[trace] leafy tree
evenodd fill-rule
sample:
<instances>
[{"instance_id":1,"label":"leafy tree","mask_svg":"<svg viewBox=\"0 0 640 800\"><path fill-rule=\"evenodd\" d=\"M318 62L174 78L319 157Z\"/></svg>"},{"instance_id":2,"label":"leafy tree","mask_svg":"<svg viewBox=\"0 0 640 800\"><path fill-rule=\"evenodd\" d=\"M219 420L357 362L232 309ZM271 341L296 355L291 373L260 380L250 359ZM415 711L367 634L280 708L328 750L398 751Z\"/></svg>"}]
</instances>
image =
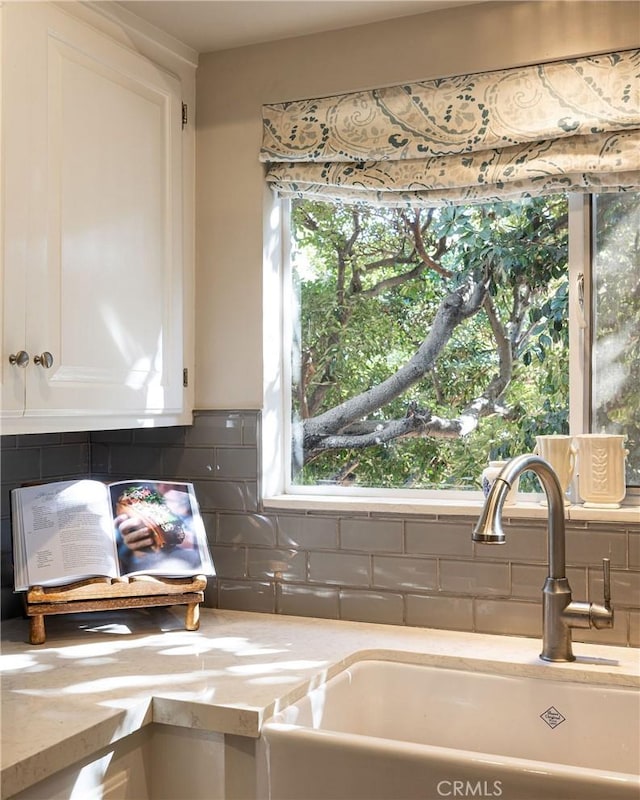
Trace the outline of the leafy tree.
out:
<instances>
[{"instance_id":1,"label":"leafy tree","mask_svg":"<svg viewBox=\"0 0 640 800\"><path fill-rule=\"evenodd\" d=\"M305 484L325 480L381 486L474 486L486 460L531 450L536 434L568 431L567 210L565 197L555 196L518 202L435 209L382 208L298 200L293 205L294 276L299 293L300 311L293 366L294 464L297 480Z\"/></svg>"}]
</instances>

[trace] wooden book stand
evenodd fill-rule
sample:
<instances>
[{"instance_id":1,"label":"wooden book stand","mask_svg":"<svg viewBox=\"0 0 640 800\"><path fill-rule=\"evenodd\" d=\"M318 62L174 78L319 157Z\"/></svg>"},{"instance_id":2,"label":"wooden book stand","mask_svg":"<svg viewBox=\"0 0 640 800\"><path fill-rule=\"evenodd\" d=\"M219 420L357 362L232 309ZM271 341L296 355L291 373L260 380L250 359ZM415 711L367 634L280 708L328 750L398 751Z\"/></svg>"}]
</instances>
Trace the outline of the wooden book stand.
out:
<instances>
[{"instance_id":1,"label":"wooden book stand","mask_svg":"<svg viewBox=\"0 0 640 800\"><path fill-rule=\"evenodd\" d=\"M29 618L29 642L34 645L43 644L46 640L44 616L54 614L66 614L80 612L159 606L186 605L185 629L193 632L199 628L199 604L204 601L204 592L208 579L202 575L186 578L162 578L147 576L117 579L105 578L93 578L61 586L50 587L34 586L26 592L26 613Z\"/></svg>"}]
</instances>

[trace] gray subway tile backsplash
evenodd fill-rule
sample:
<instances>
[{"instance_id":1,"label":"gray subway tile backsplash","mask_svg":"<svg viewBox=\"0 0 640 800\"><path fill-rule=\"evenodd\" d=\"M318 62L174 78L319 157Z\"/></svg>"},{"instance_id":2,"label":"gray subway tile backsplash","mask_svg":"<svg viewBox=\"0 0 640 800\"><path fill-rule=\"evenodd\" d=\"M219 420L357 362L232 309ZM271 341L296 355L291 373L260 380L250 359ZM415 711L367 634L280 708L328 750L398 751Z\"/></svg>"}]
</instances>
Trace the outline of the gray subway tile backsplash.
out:
<instances>
[{"instance_id":1,"label":"gray subway tile backsplash","mask_svg":"<svg viewBox=\"0 0 640 800\"><path fill-rule=\"evenodd\" d=\"M609 558L611 562L611 567L627 567L627 535L625 530L619 529L604 530L588 528L581 530L569 525L566 536L566 560L568 565L582 565L586 566L600 564L603 558Z\"/></svg>"},{"instance_id":2,"label":"gray subway tile backsplash","mask_svg":"<svg viewBox=\"0 0 640 800\"><path fill-rule=\"evenodd\" d=\"M215 451L213 447L203 448L182 447L178 448L167 448L163 451L162 458L163 467L167 474L180 475L189 480L204 479L213 477L215 466Z\"/></svg>"},{"instance_id":3,"label":"gray subway tile backsplash","mask_svg":"<svg viewBox=\"0 0 640 800\"><path fill-rule=\"evenodd\" d=\"M90 449L87 442L69 445L59 445L42 449L41 466L41 476L43 480L55 479L60 475L69 475L88 474L89 470Z\"/></svg>"},{"instance_id":4,"label":"gray subway tile backsplash","mask_svg":"<svg viewBox=\"0 0 640 800\"><path fill-rule=\"evenodd\" d=\"M518 564L514 562L511 566L512 596L522 599L539 600L547 574L547 569L545 565ZM565 571L575 598L587 599L587 568L569 567Z\"/></svg>"},{"instance_id":5,"label":"gray subway tile backsplash","mask_svg":"<svg viewBox=\"0 0 640 800\"><path fill-rule=\"evenodd\" d=\"M259 426L259 414L244 413L243 418L243 427L242 444L246 446L258 447Z\"/></svg>"},{"instance_id":6,"label":"gray subway tile backsplash","mask_svg":"<svg viewBox=\"0 0 640 800\"><path fill-rule=\"evenodd\" d=\"M484 596L488 595L504 597L510 595L510 584L509 565L505 564L484 563L476 560L472 561L453 560L443 559L440 563L440 588L444 591L463 595Z\"/></svg>"},{"instance_id":7,"label":"gray subway tile backsplash","mask_svg":"<svg viewBox=\"0 0 640 800\"><path fill-rule=\"evenodd\" d=\"M138 477L142 476L152 478L161 477L165 474L162 457L163 451L161 446L147 446L132 444L118 444L110 447L109 470L110 475L114 477L125 476Z\"/></svg>"},{"instance_id":8,"label":"gray subway tile backsplash","mask_svg":"<svg viewBox=\"0 0 640 800\"><path fill-rule=\"evenodd\" d=\"M542 587L547 574L546 566L535 564L512 564L511 570L512 580L512 596L523 599L539 599Z\"/></svg>"},{"instance_id":9,"label":"gray subway tile backsplash","mask_svg":"<svg viewBox=\"0 0 640 800\"><path fill-rule=\"evenodd\" d=\"M340 545L343 550L352 550L368 552L392 552L401 553L403 549L403 521L384 519L354 519L344 518L340 524Z\"/></svg>"},{"instance_id":10,"label":"gray subway tile backsplash","mask_svg":"<svg viewBox=\"0 0 640 800\"><path fill-rule=\"evenodd\" d=\"M284 515L277 516L277 533L278 545L310 550L338 550L338 521L336 517L326 516Z\"/></svg>"},{"instance_id":11,"label":"gray subway tile backsplash","mask_svg":"<svg viewBox=\"0 0 640 800\"><path fill-rule=\"evenodd\" d=\"M640 611L636 610L629 610L629 645L636 647L640 647Z\"/></svg>"},{"instance_id":12,"label":"gray subway tile backsplash","mask_svg":"<svg viewBox=\"0 0 640 800\"><path fill-rule=\"evenodd\" d=\"M209 447L220 445L234 445L238 446L243 444L243 425L244 415L240 412L199 412L196 419L196 424L186 429L185 442L187 446L196 445L201 445Z\"/></svg>"},{"instance_id":13,"label":"gray subway tile backsplash","mask_svg":"<svg viewBox=\"0 0 640 800\"><path fill-rule=\"evenodd\" d=\"M508 528L508 535L504 544L498 545L488 545L480 543L473 543L473 555L475 559L508 562L521 561L547 563L547 537L544 525L534 526L530 524L525 524L521 521L514 521Z\"/></svg>"},{"instance_id":14,"label":"gray subway tile backsplash","mask_svg":"<svg viewBox=\"0 0 640 800\"><path fill-rule=\"evenodd\" d=\"M87 435L92 443L100 443L112 445L115 444L131 444L134 440L134 436L140 431L134 430L126 430L95 431ZM157 430L154 428L149 430L150 434Z\"/></svg>"},{"instance_id":15,"label":"gray subway tile backsplash","mask_svg":"<svg viewBox=\"0 0 640 800\"><path fill-rule=\"evenodd\" d=\"M339 589L315 586L278 584L277 589L277 612L288 615L311 616L329 619L336 619L340 618L339 607Z\"/></svg>"},{"instance_id":16,"label":"gray subway tile backsplash","mask_svg":"<svg viewBox=\"0 0 640 800\"><path fill-rule=\"evenodd\" d=\"M248 548L248 574L250 578L305 582L307 578L307 561L306 554L300 551L279 549L275 550L264 548Z\"/></svg>"},{"instance_id":17,"label":"gray subway tile backsplash","mask_svg":"<svg viewBox=\"0 0 640 800\"><path fill-rule=\"evenodd\" d=\"M309 557L309 581L316 583L334 584L348 586L369 586L371 581L370 568L370 555L337 552L333 553L323 552L310 552Z\"/></svg>"},{"instance_id":18,"label":"gray subway tile backsplash","mask_svg":"<svg viewBox=\"0 0 640 800\"><path fill-rule=\"evenodd\" d=\"M32 448L10 449L3 449L2 454L2 479L4 483L8 480L19 485L22 481L37 480L41 478L41 448L37 447Z\"/></svg>"},{"instance_id":19,"label":"gray subway tile backsplash","mask_svg":"<svg viewBox=\"0 0 640 800\"><path fill-rule=\"evenodd\" d=\"M178 426L174 427L152 428L140 428L132 431L132 441L137 444L156 446L172 446L184 448L185 444L187 427L183 426Z\"/></svg>"},{"instance_id":20,"label":"gray subway tile backsplash","mask_svg":"<svg viewBox=\"0 0 640 800\"><path fill-rule=\"evenodd\" d=\"M213 468L213 476L225 479L236 479L240 478L249 479L257 479L257 470L256 455L254 450L249 448L228 448L216 447Z\"/></svg>"},{"instance_id":21,"label":"gray subway tile backsplash","mask_svg":"<svg viewBox=\"0 0 640 800\"><path fill-rule=\"evenodd\" d=\"M211 545L211 553L218 575L228 578L239 579L247 578L247 547L241 546Z\"/></svg>"},{"instance_id":22,"label":"gray subway tile backsplash","mask_svg":"<svg viewBox=\"0 0 640 800\"><path fill-rule=\"evenodd\" d=\"M365 591L350 589L341 589L340 594L340 615L342 619L364 622L371 622L400 625L404 623L404 602L403 597L400 593Z\"/></svg>"},{"instance_id":23,"label":"gray subway tile backsplash","mask_svg":"<svg viewBox=\"0 0 640 800\"><path fill-rule=\"evenodd\" d=\"M611 583L611 593L617 607L636 608L640 606L640 572L617 570L612 568L610 577ZM602 602L603 592L603 574L600 567L589 567L589 584L590 598L592 602Z\"/></svg>"},{"instance_id":24,"label":"gray subway tile backsplash","mask_svg":"<svg viewBox=\"0 0 640 800\"><path fill-rule=\"evenodd\" d=\"M541 636L542 628L542 613L540 604L523 602L515 600L496 600L484 598L474 598L474 623L476 631L484 633L512 635Z\"/></svg>"},{"instance_id":25,"label":"gray subway tile backsplash","mask_svg":"<svg viewBox=\"0 0 640 800\"><path fill-rule=\"evenodd\" d=\"M235 610L275 613L275 585L270 582L232 581L218 578L217 585L219 607Z\"/></svg>"},{"instance_id":26,"label":"gray subway tile backsplash","mask_svg":"<svg viewBox=\"0 0 640 800\"><path fill-rule=\"evenodd\" d=\"M257 483L253 481L236 481L206 480L192 480L194 485L200 508L211 509L219 509L227 511L251 513L257 512L259 507Z\"/></svg>"},{"instance_id":27,"label":"gray subway tile backsplash","mask_svg":"<svg viewBox=\"0 0 640 800\"><path fill-rule=\"evenodd\" d=\"M410 625L452 630L469 631L473 630L473 597L458 597L447 595L429 595L407 594L406 599L406 624Z\"/></svg>"},{"instance_id":28,"label":"gray subway tile backsplash","mask_svg":"<svg viewBox=\"0 0 640 800\"><path fill-rule=\"evenodd\" d=\"M628 568L633 569L640 570L640 531L636 532L629 532L628 537Z\"/></svg>"},{"instance_id":29,"label":"gray subway tile backsplash","mask_svg":"<svg viewBox=\"0 0 640 800\"><path fill-rule=\"evenodd\" d=\"M8 507L9 489L29 481L91 476L112 480L140 476L193 481L217 568L217 578L209 583L205 603L212 607L538 637L541 629L540 594L546 573L547 537L545 520L506 519L507 543L496 548L471 543L472 518L429 515L373 514L308 511L264 513L259 502L259 413L248 411L196 411L193 427L2 437L2 608L4 617L22 613L21 603L11 590L11 562ZM567 525L567 573L575 599L601 602L602 591L601 558L611 558L615 626L611 631L575 630L574 640L640 646L640 524L613 526L601 523L572 522Z\"/></svg>"},{"instance_id":30,"label":"gray subway tile backsplash","mask_svg":"<svg viewBox=\"0 0 640 800\"><path fill-rule=\"evenodd\" d=\"M237 513L231 514L222 513L218 515L216 538L216 543L233 544L260 545L274 547L276 543L276 533L275 520L265 515L255 514L250 515Z\"/></svg>"},{"instance_id":31,"label":"gray subway tile backsplash","mask_svg":"<svg viewBox=\"0 0 640 800\"><path fill-rule=\"evenodd\" d=\"M425 554L435 556L457 556L469 558L472 556L472 542L471 535L473 527L473 522L468 520L453 522L447 522L440 520L432 521L406 521L406 552L413 554Z\"/></svg>"},{"instance_id":32,"label":"gray subway tile backsplash","mask_svg":"<svg viewBox=\"0 0 640 800\"><path fill-rule=\"evenodd\" d=\"M404 556L389 556L373 554L373 586L390 589L398 589L402 591L429 590L438 589L437 561L433 559Z\"/></svg>"}]
</instances>

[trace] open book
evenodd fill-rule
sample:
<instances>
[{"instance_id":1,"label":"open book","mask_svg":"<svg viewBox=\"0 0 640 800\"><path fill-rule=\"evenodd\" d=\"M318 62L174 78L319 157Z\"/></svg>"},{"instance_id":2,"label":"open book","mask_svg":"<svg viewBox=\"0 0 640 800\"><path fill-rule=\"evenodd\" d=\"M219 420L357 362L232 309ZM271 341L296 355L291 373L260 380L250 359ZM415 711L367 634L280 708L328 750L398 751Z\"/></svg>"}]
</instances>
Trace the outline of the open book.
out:
<instances>
[{"instance_id":1,"label":"open book","mask_svg":"<svg viewBox=\"0 0 640 800\"><path fill-rule=\"evenodd\" d=\"M33 586L55 586L97 576L114 578L137 575L150 575L166 577L187 577L199 574L215 575L202 519L192 484L143 480L118 482L109 485L93 480L72 480L19 488L11 492L15 591L24 591Z\"/></svg>"}]
</instances>

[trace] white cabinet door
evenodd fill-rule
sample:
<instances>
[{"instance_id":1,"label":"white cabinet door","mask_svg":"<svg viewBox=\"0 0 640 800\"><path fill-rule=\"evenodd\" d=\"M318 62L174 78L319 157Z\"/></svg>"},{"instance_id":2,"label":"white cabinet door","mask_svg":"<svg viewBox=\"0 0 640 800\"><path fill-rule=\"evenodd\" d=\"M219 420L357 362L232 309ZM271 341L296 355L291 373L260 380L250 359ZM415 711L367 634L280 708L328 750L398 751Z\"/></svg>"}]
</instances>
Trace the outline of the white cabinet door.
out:
<instances>
[{"instance_id":1,"label":"white cabinet door","mask_svg":"<svg viewBox=\"0 0 640 800\"><path fill-rule=\"evenodd\" d=\"M2 105L2 126L0 130L0 219L3 245L0 251L0 270L2 274L1 295L3 317L0 332L2 339L0 374L2 414L4 418L22 416L25 403L26 336L25 301L27 286L26 272L28 260L29 214L29 202L30 188L24 184L26 177L13 153L14 142L22 140L17 129L10 129L8 108L20 110L22 89L19 69L7 59L7 10L5 4L0 6L0 45L2 49L0 63L0 101ZM23 150L28 148L28 143L23 143ZM20 354L19 364L15 359ZM19 191L12 191L17 186Z\"/></svg>"},{"instance_id":2,"label":"white cabinet door","mask_svg":"<svg viewBox=\"0 0 640 800\"><path fill-rule=\"evenodd\" d=\"M7 318L3 357L4 393L15 407L19 402L19 378L24 379L24 417L65 417L138 416L140 420L183 412L182 225L181 168L182 105L180 80L153 63L49 3L5 4L3 11L3 112L5 305L21 306L19 275L24 277L24 323ZM29 352L30 364L23 370L9 362L6 348ZM10 415L17 413L3 397L3 409ZM24 325L23 345L18 342Z\"/></svg>"},{"instance_id":3,"label":"white cabinet door","mask_svg":"<svg viewBox=\"0 0 640 800\"><path fill-rule=\"evenodd\" d=\"M11 796L6 800L83 800L150 800L149 773L152 760L149 727L145 727L90 756L49 776L18 793Z\"/></svg>"}]
</instances>

